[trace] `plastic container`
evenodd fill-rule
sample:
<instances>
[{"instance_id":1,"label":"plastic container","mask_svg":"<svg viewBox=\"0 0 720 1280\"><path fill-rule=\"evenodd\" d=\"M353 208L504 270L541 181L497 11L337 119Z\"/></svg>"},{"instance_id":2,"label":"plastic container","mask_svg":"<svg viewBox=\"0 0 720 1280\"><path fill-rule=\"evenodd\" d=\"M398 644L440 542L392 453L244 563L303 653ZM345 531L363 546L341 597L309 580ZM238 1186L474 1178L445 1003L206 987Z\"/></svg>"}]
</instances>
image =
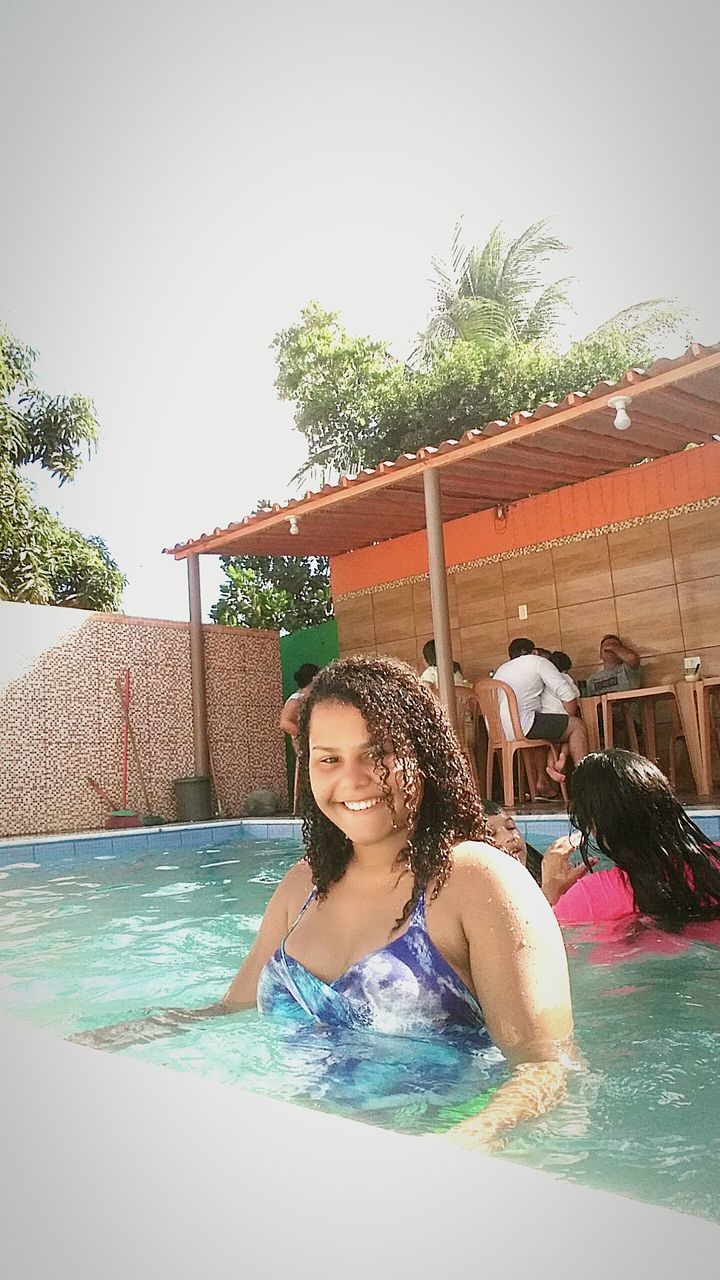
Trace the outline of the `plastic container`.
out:
<instances>
[{"instance_id":1,"label":"plastic container","mask_svg":"<svg viewBox=\"0 0 720 1280\"><path fill-rule=\"evenodd\" d=\"M213 817L210 778L202 774L174 779L174 787L178 821L185 822L207 821Z\"/></svg>"}]
</instances>

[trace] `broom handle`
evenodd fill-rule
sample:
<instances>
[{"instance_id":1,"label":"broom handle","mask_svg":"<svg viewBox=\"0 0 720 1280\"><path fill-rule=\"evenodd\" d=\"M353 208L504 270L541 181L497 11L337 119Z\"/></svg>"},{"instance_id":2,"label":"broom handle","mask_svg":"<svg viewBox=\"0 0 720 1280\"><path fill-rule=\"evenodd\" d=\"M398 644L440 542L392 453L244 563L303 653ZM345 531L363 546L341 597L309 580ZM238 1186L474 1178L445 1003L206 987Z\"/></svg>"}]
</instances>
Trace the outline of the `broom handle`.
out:
<instances>
[{"instance_id":1,"label":"broom handle","mask_svg":"<svg viewBox=\"0 0 720 1280\"><path fill-rule=\"evenodd\" d=\"M129 714L129 697L126 702L126 696L121 679L118 676L117 686L122 702L125 719L125 738L129 740L138 773L147 813L152 813L152 806L141 763L136 741ZM129 686L129 670L126 674L126 687Z\"/></svg>"},{"instance_id":2,"label":"broom handle","mask_svg":"<svg viewBox=\"0 0 720 1280\"><path fill-rule=\"evenodd\" d=\"M126 668L122 701L124 714L123 737L122 778L122 809L127 808L128 762L128 745L130 682L130 671Z\"/></svg>"},{"instance_id":3,"label":"broom handle","mask_svg":"<svg viewBox=\"0 0 720 1280\"><path fill-rule=\"evenodd\" d=\"M108 807L112 811L116 809L117 807L103 787L92 777L88 777L87 780L88 784L99 797Z\"/></svg>"}]
</instances>

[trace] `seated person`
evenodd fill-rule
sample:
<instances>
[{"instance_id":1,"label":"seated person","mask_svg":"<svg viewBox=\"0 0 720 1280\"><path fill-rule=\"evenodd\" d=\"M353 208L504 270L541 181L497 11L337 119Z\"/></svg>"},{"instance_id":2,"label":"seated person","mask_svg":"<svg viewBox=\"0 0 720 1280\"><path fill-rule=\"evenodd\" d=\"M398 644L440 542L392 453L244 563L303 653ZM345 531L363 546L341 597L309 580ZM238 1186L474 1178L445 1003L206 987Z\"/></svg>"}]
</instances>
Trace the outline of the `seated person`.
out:
<instances>
[{"instance_id":1,"label":"seated person","mask_svg":"<svg viewBox=\"0 0 720 1280\"><path fill-rule=\"evenodd\" d=\"M437 690L438 686L437 658L435 641L432 637L423 647L423 657L427 665L419 677L421 682L429 684ZM453 661L454 685L469 687L469 681L465 680L459 662Z\"/></svg>"},{"instance_id":2,"label":"seated person","mask_svg":"<svg viewBox=\"0 0 720 1280\"><path fill-rule=\"evenodd\" d=\"M617 635L609 634L603 637L600 643L599 654L602 665L601 669L586 679L586 692L588 696L599 696L610 693L619 692L640 688L642 683L642 675L640 669L640 657L636 650L623 644Z\"/></svg>"},{"instance_id":3,"label":"seated person","mask_svg":"<svg viewBox=\"0 0 720 1280\"><path fill-rule=\"evenodd\" d=\"M435 641L432 637L423 647L423 656L427 665L419 677L421 682L429 685L437 693L439 684ZM464 724L464 740L467 747L475 748L475 723L472 710L469 706L465 711ZM455 686L471 688L470 682L464 678L459 661L453 661L454 682Z\"/></svg>"},{"instance_id":4,"label":"seated person","mask_svg":"<svg viewBox=\"0 0 720 1280\"><path fill-rule=\"evenodd\" d=\"M541 696L541 711L559 714L563 714L565 710L562 700L546 685ZM560 667L553 659L553 655L550 651L536 647L535 653L551 661L558 671L562 673L573 688L575 699L579 698L580 694L578 687L569 675L569 671L572 664L568 656L558 652L558 656L567 659L567 668Z\"/></svg>"},{"instance_id":5,"label":"seated person","mask_svg":"<svg viewBox=\"0 0 720 1280\"><path fill-rule=\"evenodd\" d=\"M549 654L549 659L553 664L561 673L566 675L570 678L569 674L572 668L572 660L568 654L562 651L554 651Z\"/></svg>"},{"instance_id":6,"label":"seated person","mask_svg":"<svg viewBox=\"0 0 720 1280\"><path fill-rule=\"evenodd\" d=\"M573 764L577 764L588 751L587 731L577 712L577 687L557 670L549 660L536 654L534 642L529 638L521 637L513 640L508 648L509 660L496 670L494 678L510 685L516 694L521 730L527 738L547 739L560 747L557 764L547 763L547 773L556 781L563 781L568 752ZM556 695L564 709L560 713L542 711L542 697L545 689ZM501 716L506 737L510 740L514 735L508 707L502 698ZM553 798L538 778L537 793L541 798Z\"/></svg>"},{"instance_id":7,"label":"seated person","mask_svg":"<svg viewBox=\"0 0 720 1280\"><path fill-rule=\"evenodd\" d=\"M720 920L720 850L688 816L676 798L668 780L654 763L635 753L616 748L589 755L576 769L570 783L570 819L580 833L581 867L573 867L569 861L575 846L564 836L546 850L543 862L543 890L562 925L613 920L628 916L643 917L662 929L675 932L688 924ZM594 864L587 852L591 835L603 855L615 865L590 875Z\"/></svg>"}]
</instances>

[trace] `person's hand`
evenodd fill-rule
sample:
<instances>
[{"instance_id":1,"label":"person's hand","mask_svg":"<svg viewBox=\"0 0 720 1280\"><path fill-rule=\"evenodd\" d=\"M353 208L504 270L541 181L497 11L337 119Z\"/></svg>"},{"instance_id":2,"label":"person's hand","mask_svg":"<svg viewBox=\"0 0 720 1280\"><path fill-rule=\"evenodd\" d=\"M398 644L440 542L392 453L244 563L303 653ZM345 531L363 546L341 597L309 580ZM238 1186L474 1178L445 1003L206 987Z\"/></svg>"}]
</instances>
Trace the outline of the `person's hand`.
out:
<instances>
[{"instance_id":1,"label":"person's hand","mask_svg":"<svg viewBox=\"0 0 720 1280\"><path fill-rule=\"evenodd\" d=\"M473 1124L474 1118L453 1127L442 1134L423 1134L423 1143L441 1143L445 1148L449 1144L486 1155L493 1154L502 1148L502 1142L495 1133L489 1134L484 1132L480 1123Z\"/></svg>"},{"instance_id":2,"label":"person's hand","mask_svg":"<svg viewBox=\"0 0 720 1280\"><path fill-rule=\"evenodd\" d=\"M611 654L616 659L619 664L622 660L622 657L620 651L622 647L619 641L611 640L606 640L603 644L603 652Z\"/></svg>"},{"instance_id":3,"label":"person's hand","mask_svg":"<svg viewBox=\"0 0 720 1280\"><path fill-rule=\"evenodd\" d=\"M587 874L588 868L583 862L577 865L572 865L570 860L576 849L568 836L562 836L555 840L544 853L542 861L542 891L553 907L568 889ZM590 858L591 865L595 865L598 858Z\"/></svg>"}]
</instances>

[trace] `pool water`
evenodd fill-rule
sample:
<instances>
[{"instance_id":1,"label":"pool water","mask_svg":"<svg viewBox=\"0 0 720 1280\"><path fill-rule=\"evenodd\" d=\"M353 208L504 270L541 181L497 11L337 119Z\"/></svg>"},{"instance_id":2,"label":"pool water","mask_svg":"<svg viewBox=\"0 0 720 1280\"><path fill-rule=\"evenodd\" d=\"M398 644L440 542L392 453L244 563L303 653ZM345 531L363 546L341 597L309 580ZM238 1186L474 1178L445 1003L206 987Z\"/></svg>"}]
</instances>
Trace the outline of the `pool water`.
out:
<instances>
[{"instance_id":1,"label":"pool water","mask_svg":"<svg viewBox=\"0 0 720 1280\"><path fill-rule=\"evenodd\" d=\"M514 1132L502 1156L577 1181L720 1221L720 944L720 928L677 939L653 930L629 944L624 926L587 926L566 931L578 1043L585 1065L571 1080L568 1099L553 1113ZM302 850L296 841L241 840L215 848L148 853L132 858L103 857L51 867L17 864L0 870L0 1009L62 1035L140 1017L163 1006L199 1006L217 999L225 990L251 944L272 889ZM246 1089L409 1133L440 1132L465 1112L476 1110L506 1072L499 1054L460 1037L427 1041L287 1025L252 1012L194 1023L169 1037L119 1050L123 1055L241 1085Z\"/></svg>"}]
</instances>

